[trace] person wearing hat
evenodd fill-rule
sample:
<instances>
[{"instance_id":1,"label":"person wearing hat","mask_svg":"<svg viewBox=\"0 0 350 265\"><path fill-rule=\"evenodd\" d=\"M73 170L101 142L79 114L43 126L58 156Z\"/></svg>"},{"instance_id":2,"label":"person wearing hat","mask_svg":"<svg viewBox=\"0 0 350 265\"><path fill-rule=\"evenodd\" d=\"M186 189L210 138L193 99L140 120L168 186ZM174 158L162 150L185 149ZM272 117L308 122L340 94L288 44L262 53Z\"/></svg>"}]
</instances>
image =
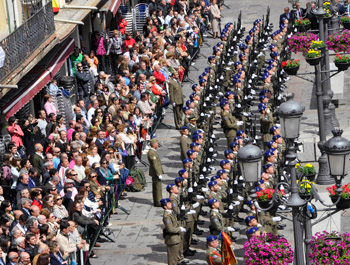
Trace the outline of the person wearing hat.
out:
<instances>
[{"instance_id":1,"label":"person wearing hat","mask_svg":"<svg viewBox=\"0 0 350 265\"><path fill-rule=\"evenodd\" d=\"M277 134L277 135L272 136L272 139L277 146L276 148L278 152L278 160L282 167L284 164L284 154L286 150L285 143L282 137L280 137L282 136Z\"/></svg>"},{"instance_id":2,"label":"person wearing hat","mask_svg":"<svg viewBox=\"0 0 350 265\"><path fill-rule=\"evenodd\" d=\"M195 151L191 149L187 151L187 154L188 158L192 160L193 162L192 168L195 178L196 181L198 181L198 177L200 172L200 161L197 160L197 152L195 152Z\"/></svg>"},{"instance_id":3,"label":"person wearing hat","mask_svg":"<svg viewBox=\"0 0 350 265\"><path fill-rule=\"evenodd\" d=\"M161 206L164 210L163 217L163 223L165 227L163 230L163 234L167 248L167 256L168 264L175 265L182 264L184 262L183 251L183 246L181 237L181 233L186 232L186 229L180 225L175 214L174 215L172 204L169 198L161 199L159 202Z\"/></svg>"},{"instance_id":4,"label":"person wearing hat","mask_svg":"<svg viewBox=\"0 0 350 265\"><path fill-rule=\"evenodd\" d=\"M190 122L190 118L194 117L194 115L192 115L192 109L188 106L184 106L183 108L182 106L182 111L183 111L185 115L183 124L184 126L188 126L188 125Z\"/></svg>"},{"instance_id":5,"label":"person wearing hat","mask_svg":"<svg viewBox=\"0 0 350 265\"><path fill-rule=\"evenodd\" d=\"M238 230L234 228L234 222L224 218L222 214L221 214L219 210L220 208L220 202L216 199L212 199L208 200L209 207L211 208L210 217L210 224L209 228L210 230L210 234L217 236L223 231L223 232L227 233L233 242L235 242L237 238L233 237L232 233Z\"/></svg>"},{"instance_id":6,"label":"person wearing hat","mask_svg":"<svg viewBox=\"0 0 350 265\"><path fill-rule=\"evenodd\" d=\"M180 158L182 162L186 157L187 159L187 151L191 149L190 145L191 145L192 142L190 137L189 136L189 130L187 126L182 126L180 129L181 136L180 141Z\"/></svg>"},{"instance_id":7,"label":"person wearing hat","mask_svg":"<svg viewBox=\"0 0 350 265\"><path fill-rule=\"evenodd\" d=\"M221 109L222 109L221 114L223 128L227 142L227 147L231 143L236 135L236 133L238 129L237 120L232 114L230 111L230 106L228 102L227 101L223 101L225 102L220 103Z\"/></svg>"},{"instance_id":8,"label":"person wearing hat","mask_svg":"<svg viewBox=\"0 0 350 265\"><path fill-rule=\"evenodd\" d=\"M187 119L189 119L189 123L185 126L187 126L191 136L195 134L193 133L198 129L197 124L198 117L197 117L193 115L192 116Z\"/></svg>"},{"instance_id":9,"label":"person wearing hat","mask_svg":"<svg viewBox=\"0 0 350 265\"><path fill-rule=\"evenodd\" d=\"M171 80L168 82L169 86L168 87L170 100L173 106L174 118L174 120L175 126L177 130L181 127L182 123L183 116L182 109L184 101L183 96L182 86L180 81L179 79L179 75L177 71L173 71Z\"/></svg>"},{"instance_id":10,"label":"person wearing hat","mask_svg":"<svg viewBox=\"0 0 350 265\"><path fill-rule=\"evenodd\" d=\"M275 181L274 177L274 173L275 173L273 165L268 163L263 166L263 171L261 175L261 180L263 180L263 185L264 183L265 188L274 188Z\"/></svg>"},{"instance_id":11,"label":"person wearing hat","mask_svg":"<svg viewBox=\"0 0 350 265\"><path fill-rule=\"evenodd\" d=\"M181 194L179 189L177 185L172 183L165 188L169 193L169 198L172 204L172 211L176 214L178 221L182 227L186 228L186 232L181 234L183 245L183 252L184 256L194 256L195 251L189 249L191 241L194 225L194 215L195 211L191 211L190 207L186 207L184 203L184 193ZM183 207L185 207L184 213L179 210Z\"/></svg>"},{"instance_id":12,"label":"person wearing hat","mask_svg":"<svg viewBox=\"0 0 350 265\"><path fill-rule=\"evenodd\" d=\"M224 151L224 155L226 160L228 160L230 164L232 169L233 175L235 175L235 172L238 172L238 161L236 157L237 153L235 154L232 149L228 149ZM230 170L231 172L231 169Z\"/></svg>"},{"instance_id":13,"label":"person wearing hat","mask_svg":"<svg viewBox=\"0 0 350 265\"><path fill-rule=\"evenodd\" d=\"M267 145L267 143L271 140L272 140L271 134L269 132L270 127L273 125L274 120L270 111L266 106L262 106L259 110L261 114L260 116L260 120L261 132L263 136L262 139L263 139L264 149L266 149Z\"/></svg>"},{"instance_id":14,"label":"person wearing hat","mask_svg":"<svg viewBox=\"0 0 350 265\"><path fill-rule=\"evenodd\" d=\"M252 216L247 216L244 220L247 226L246 229L246 233L248 240L254 235L248 233L249 229L254 228L255 228L261 233L263 232L262 227L262 226L258 221L254 215L250 215Z\"/></svg>"},{"instance_id":15,"label":"person wearing hat","mask_svg":"<svg viewBox=\"0 0 350 265\"><path fill-rule=\"evenodd\" d=\"M159 145L158 140L154 139L150 139L150 145L151 147L148 152L147 155L148 160L149 164L149 174L152 178L152 184L153 202L155 207L160 207L160 206L159 202L162 197L162 184L161 186L162 175L164 172L162 168L161 161L157 151L156 151Z\"/></svg>"},{"instance_id":16,"label":"person wearing hat","mask_svg":"<svg viewBox=\"0 0 350 265\"><path fill-rule=\"evenodd\" d=\"M208 265L219 265L223 264L222 258L221 255L221 250L219 247L219 242L217 237L212 235L211 235L207 237L207 243L206 260Z\"/></svg>"}]
</instances>

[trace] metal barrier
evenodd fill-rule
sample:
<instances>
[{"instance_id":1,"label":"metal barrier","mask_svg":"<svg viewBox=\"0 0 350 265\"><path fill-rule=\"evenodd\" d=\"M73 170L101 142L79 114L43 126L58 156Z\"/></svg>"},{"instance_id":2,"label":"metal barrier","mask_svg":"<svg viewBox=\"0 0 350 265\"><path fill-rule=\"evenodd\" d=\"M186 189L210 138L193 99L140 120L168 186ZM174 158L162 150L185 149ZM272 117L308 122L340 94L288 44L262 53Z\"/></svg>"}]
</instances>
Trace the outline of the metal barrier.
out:
<instances>
[{"instance_id":1,"label":"metal barrier","mask_svg":"<svg viewBox=\"0 0 350 265\"><path fill-rule=\"evenodd\" d=\"M5 59L4 66L0 70L0 82L2 81L18 67L49 37L55 32L54 15L52 9L52 5L51 1L43 7L34 15L26 21L12 33L0 42L0 45L3 49L5 53Z\"/></svg>"}]
</instances>

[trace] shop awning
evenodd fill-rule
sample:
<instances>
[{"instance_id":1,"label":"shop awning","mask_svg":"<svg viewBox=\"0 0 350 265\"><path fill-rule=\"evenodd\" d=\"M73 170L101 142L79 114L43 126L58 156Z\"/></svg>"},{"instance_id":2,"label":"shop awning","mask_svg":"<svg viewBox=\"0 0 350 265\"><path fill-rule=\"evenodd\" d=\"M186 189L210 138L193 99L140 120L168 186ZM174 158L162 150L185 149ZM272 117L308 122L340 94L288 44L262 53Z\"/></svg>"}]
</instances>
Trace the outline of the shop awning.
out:
<instances>
[{"instance_id":1,"label":"shop awning","mask_svg":"<svg viewBox=\"0 0 350 265\"><path fill-rule=\"evenodd\" d=\"M112 15L115 16L121 3L122 3L122 0L110 0L99 10L102 11L110 11L114 14Z\"/></svg>"},{"instance_id":2,"label":"shop awning","mask_svg":"<svg viewBox=\"0 0 350 265\"><path fill-rule=\"evenodd\" d=\"M60 48L52 60L50 60L46 67L34 67L31 72L36 74L37 77L28 85L23 89L19 89L18 94L13 97L9 99L9 103L2 108L2 111L5 115L6 119L13 115L21 109L31 99L54 77L75 48L75 43L74 39L69 39L62 43Z\"/></svg>"}]
</instances>

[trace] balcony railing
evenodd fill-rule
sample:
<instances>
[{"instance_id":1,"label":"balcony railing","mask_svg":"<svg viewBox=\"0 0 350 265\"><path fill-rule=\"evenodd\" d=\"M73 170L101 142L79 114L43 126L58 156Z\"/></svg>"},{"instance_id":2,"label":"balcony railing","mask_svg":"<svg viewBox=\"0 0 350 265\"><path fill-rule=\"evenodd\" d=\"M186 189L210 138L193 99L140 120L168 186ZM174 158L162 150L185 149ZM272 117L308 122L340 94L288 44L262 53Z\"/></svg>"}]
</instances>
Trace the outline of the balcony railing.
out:
<instances>
[{"instance_id":1,"label":"balcony railing","mask_svg":"<svg viewBox=\"0 0 350 265\"><path fill-rule=\"evenodd\" d=\"M53 34L55 30L54 17L51 0L35 14L26 21L12 33L0 42L0 45L3 49L6 55L4 65L0 70L0 83L17 68L49 37Z\"/></svg>"}]
</instances>

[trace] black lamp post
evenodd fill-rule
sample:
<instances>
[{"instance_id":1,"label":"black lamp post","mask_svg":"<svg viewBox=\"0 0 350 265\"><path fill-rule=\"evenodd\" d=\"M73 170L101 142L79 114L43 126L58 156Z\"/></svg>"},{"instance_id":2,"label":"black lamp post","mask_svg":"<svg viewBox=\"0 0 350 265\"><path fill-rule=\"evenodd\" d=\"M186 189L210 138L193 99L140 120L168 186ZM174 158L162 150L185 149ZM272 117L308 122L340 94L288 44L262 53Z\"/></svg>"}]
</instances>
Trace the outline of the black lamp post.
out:
<instances>
[{"instance_id":1,"label":"black lamp post","mask_svg":"<svg viewBox=\"0 0 350 265\"><path fill-rule=\"evenodd\" d=\"M286 164L289 168L291 179L290 177L291 184L290 182L291 195L287 203L286 202L287 206L291 207L293 212L293 224L295 247L295 264L304 265L304 255L303 244L299 242L303 242L303 235L301 223L298 219L299 211L300 206L306 205L306 201L300 198L299 194L299 190L296 181L296 170L295 166L297 163L297 153L296 155L297 148L294 143L295 139L299 137L300 125L300 121L303 114L305 108L298 103L293 100L294 94L287 96L288 100L281 104L277 110L277 113L280 119L281 127L281 133L286 142L287 146Z\"/></svg>"}]
</instances>

